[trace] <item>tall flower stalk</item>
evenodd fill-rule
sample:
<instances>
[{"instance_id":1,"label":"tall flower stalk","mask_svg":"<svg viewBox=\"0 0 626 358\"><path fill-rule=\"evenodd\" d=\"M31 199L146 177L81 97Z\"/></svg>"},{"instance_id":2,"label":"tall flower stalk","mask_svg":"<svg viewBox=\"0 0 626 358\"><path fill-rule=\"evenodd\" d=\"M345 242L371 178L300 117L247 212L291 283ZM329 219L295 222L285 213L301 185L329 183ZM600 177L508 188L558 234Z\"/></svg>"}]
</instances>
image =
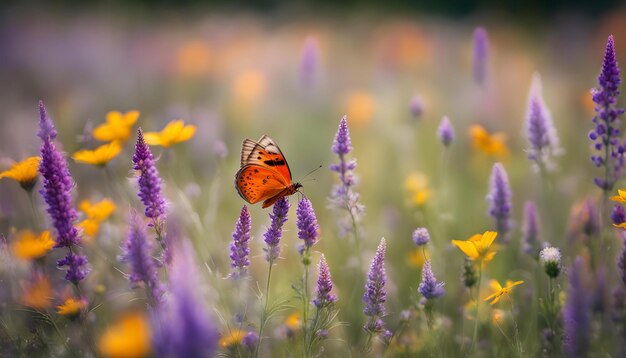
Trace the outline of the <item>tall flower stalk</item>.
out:
<instances>
[{"instance_id":1,"label":"tall flower stalk","mask_svg":"<svg viewBox=\"0 0 626 358\"><path fill-rule=\"evenodd\" d=\"M567 357L579 357L586 356L590 346L591 316L591 299L585 283L586 268L582 257L577 256L574 263L568 271L569 277L569 286L567 292L567 297L562 315L563 319L564 335L564 351Z\"/></svg>"},{"instance_id":2,"label":"tall flower stalk","mask_svg":"<svg viewBox=\"0 0 626 358\"><path fill-rule=\"evenodd\" d=\"M230 246L230 251L231 267L233 271L230 276L235 278L243 276L247 273L247 268L250 263L248 256L250 252L249 247L249 242L251 238L250 231L251 233L251 218L247 206L243 206L239 217L236 223L234 232L232 233L233 240Z\"/></svg>"},{"instance_id":3,"label":"tall flower stalk","mask_svg":"<svg viewBox=\"0 0 626 358\"><path fill-rule=\"evenodd\" d=\"M491 179L490 177L489 193L487 197L489 204L489 214L494 218L495 224L495 231L499 233L505 241L508 239L508 234L511 228L511 218L512 205L511 201L512 195L507 173L501 163L495 163L492 169Z\"/></svg>"},{"instance_id":4,"label":"tall flower stalk","mask_svg":"<svg viewBox=\"0 0 626 358\"><path fill-rule=\"evenodd\" d=\"M56 147L54 140L57 136L57 132L52 121L46 111L44 104L41 100L39 104L40 120L40 127L38 135L42 141L39 171L43 179L43 187L40 192L48 206L47 211L51 219L56 232L55 239L55 248L67 248L67 252L65 257L57 261L57 266L61 268L67 266L65 279L74 284L80 294L79 282L85 278L90 270L86 256L78 254L81 241L77 229L74 225L77 215L72 203L71 192L74 184L63 155Z\"/></svg>"},{"instance_id":5,"label":"tall flower stalk","mask_svg":"<svg viewBox=\"0 0 626 358\"><path fill-rule=\"evenodd\" d=\"M475 83L481 86L485 85L487 79L487 75L489 55L489 41L487 31L482 27L477 27L473 34L473 78Z\"/></svg>"},{"instance_id":6,"label":"tall flower stalk","mask_svg":"<svg viewBox=\"0 0 626 358\"><path fill-rule=\"evenodd\" d=\"M317 344L328 335L328 331L331 327L333 321L337 315L337 310L334 304L337 300L337 296L331 293L333 289L333 284L330 271L324 255L322 253L318 268L318 277L315 298L311 301L315 307L315 311L314 316L311 321L310 325L305 333L305 356L310 357L315 354Z\"/></svg>"},{"instance_id":7,"label":"tall flower stalk","mask_svg":"<svg viewBox=\"0 0 626 358\"><path fill-rule=\"evenodd\" d=\"M369 270L365 287L365 292L362 299L365 304L364 313L367 317L367 321L363 328L367 332L368 336L364 351L366 352L370 350L371 338L375 335L381 335L386 336L390 333L384 328L384 324L382 318L385 314L385 305L387 294L385 286L387 279L384 263L386 247L386 242L383 237L379 244Z\"/></svg>"}]
</instances>

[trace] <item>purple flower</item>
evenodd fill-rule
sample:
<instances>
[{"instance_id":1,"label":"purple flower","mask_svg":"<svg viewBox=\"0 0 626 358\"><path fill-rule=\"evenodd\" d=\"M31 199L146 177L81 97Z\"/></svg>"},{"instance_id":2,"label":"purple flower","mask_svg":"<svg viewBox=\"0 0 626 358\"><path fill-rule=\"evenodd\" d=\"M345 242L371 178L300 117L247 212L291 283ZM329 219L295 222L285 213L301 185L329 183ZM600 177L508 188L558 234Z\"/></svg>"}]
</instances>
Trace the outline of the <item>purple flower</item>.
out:
<instances>
[{"instance_id":1,"label":"purple flower","mask_svg":"<svg viewBox=\"0 0 626 358\"><path fill-rule=\"evenodd\" d=\"M176 245L170 271L170 294L157 311L152 311L153 341L157 357L212 357L218 346L219 335L213 323L213 319L207 310L199 290L200 284L194 258L194 252L189 242L183 241Z\"/></svg>"},{"instance_id":2,"label":"purple flower","mask_svg":"<svg viewBox=\"0 0 626 358\"><path fill-rule=\"evenodd\" d=\"M308 37L305 42L302 51L300 65L299 69L301 83L306 87L311 87L314 83L318 65L319 61L319 46L317 40L312 37Z\"/></svg>"},{"instance_id":3,"label":"purple flower","mask_svg":"<svg viewBox=\"0 0 626 358\"><path fill-rule=\"evenodd\" d=\"M277 200L273 207L273 212L270 213L271 223L264 235L264 240L267 246L264 250L266 253L265 259L271 263L280 255L280 249L279 245L282 234L282 228L284 224L288 219L288 212L290 207L288 199L286 197L282 197Z\"/></svg>"},{"instance_id":4,"label":"purple flower","mask_svg":"<svg viewBox=\"0 0 626 358\"><path fill-rule=\"evenodd\" d=\"M332 151L336 154L340 156L348 154L352 149L351 145L351 141L349 131L347 124L347 117L344 115L341 120L332 146Z\"/></svg>"},{"instance_id":5,"label":"purple flower","mask_svg":"<svg viewBox=\"0 0 626 358\"><path fill-rule=\"evenodd\" d=\"M596 236L600 234L601 228L601 222L599 210L595 202L590 198L588 198L583 202L581 211L580 216L582 223L582 229L585 234L589 236Z\"/></svg>"},{"instance_id":6,"label":"purple flower","mask_svg":"<svg viewBox=\"0 0 626 358\"><path fill-rule=\"evenodd\" d=\"M369 318L364 327L365 330L371 333L379 333L383 331L383 323L381 319L385 313L384 303L386 302L386 291L385 287L386 281L386 274L384 264L386 245L385 239L382 238L372 262L369 270L363 298L365 304L364 313Z\"/></svg>"},{"instance_id":7,"label":"purple flower","mask_svg":"<svg viewBox=\"0 0 626 358\"><path fill-rule=\"evenodd\" d=\"M48 206L47 211L51 218L56 232L56 248L67 247L69 250L65 257L57 261L57 266L61 268L67 266L65 279L76 285L87 276L90 270L87 257L76 253L80 240L77 229L74 225L77 215L72 203L71 191L73 186L73 181L62 153L56 147L54 140L57 135L56 129L46 111L44 104L41 100L39 104L40 120L40 128L38 134L43 143L40 150L41 158L39 170L43 179L43 187L40 192Z\"/></svg>"},{"instance_id":8,"label":"purple flower","mask_svg":"<svg viewBox=\"0 0 626 358\"><path fill-rule=\"evenodd\" d=\"M473 76L474 80L477 84L482 85L486 82L489 51L489 43L487 31L481 27L477 27L474 32L473 37Z\"/></svg>"},{"instance_id":9,"label":"purple flower","mask_svg":"<svg viewBox=\"0 0 626 358\"><path fill-rule=\"evenodd\" d=\"M586 269L582 257L578 256L569 271L569 284L566 301L563 311L564 343L564 351L568 357L581 357L586 356L590 343L590 326L591 300L584 282L585 281Z\"/></svg>"},{"instance_id":10,"label":"purple flower","mask_svg":"<svg viewBox=\"0 0 626 358\"><path fill-rule=\"evenodd\" d=\"M138 195L145 207L145 216L156 221L164 219L166 208L166 203L161 192L161 180L157 169L155 165L155 161L150 149L144 140L143 133L140 127L137 134L138 135L134 154L132 160L134 165L133 169L139 171L138 183L139 187Z\"/></svg>"},{"instance_id":11,"label":"purple flower","mask_svg":"<svg viewBox=\"0 0 626 358\"><path fill-rule=\"evenodd\" d=\"M411 114L414 118L418 118L419 117L423 114L424 110L424 101L422 97L418 95L414 95L411 99L409 105L410 110Z\"/></svg>"},{"instance_id":12,"label":"purple flower","mask_svg":"<svg viewBox=\"0 0 626 358\"><path fill-rule=\"evenodd\" d=\"M233 240L230 246L230 251L231 267L236 270L230 275L237 278L246 273L247 267L250 263L248 256L250 251L249 246L251 227L251 218L246 206L243 206L239 217L236 223L234 232L232 233Z\"/></svg>"},{"instance_id":13,"label":"purple flower","mask_svg":"<svg viewBox=\"0 0 626 358\"><path fill-rule=\"evenodd\" d=\"M415 229L412 235L413 242L417 245L419 246L426 245L430 240L430 235L427 228L421 227L416 229Z\"/></svg>"},{"instance_id":14,"label":"purple flower","mask_svg":"<svg viewBox=\"0 0 626 358\"><path fill-rule=\"evenodd\" d=\"M447 147L453 142L454 138L454 128L448 117L444 116L441 121L437 130L437 134L439 139L444 146Z\"/></svg>"},{"instance_id":15,"label":"purple flower","mask_svg":"<svg viewBox=\"0 0 626 358\"><path fill-rule=\"evenodd\" d=\"M615 225L619 225L625 222L626 222L626 211L625 211L623 206L619 204L615 204L611 215L611 219Z\"/></svg>"},{"instance_id":16,"label":"purple flower","mask_svg":"<svg viewBox=\"0 0 626 358\"><path fill-rule=\"evenodd\" d=\"M319 271L317 285L317 290L316 297L313 301L313 303L318 309L327 306L327 305L336 301L336 296L329 293L332 291L333 285L332 279L329 268L326 262L324 255L322 254L319 265Z\"/></svg>"},{"instance_id":17,"label":"purple flower","mask_svg":"<svg viewBox=\"0 0 626 358\"><path fill-rule=\"evenodd\" d=\"M422 282L418 285L418 290L421 295L428 300L437 298L442 296L445 292L443 282L438 282L435 277L432 271L431 265L431 261L427 260L424 264L422 270Z\"/></svg>"},{"instance_id":18,"label":"purple flower","mask_svg":"<svg viewBox=\"0 0 626 358\"><path fill-rule=\"evenodd\" d=\"M256 346L258 342L258 335L253 331L249 331L244 337L242 341L242 345L247 348L247 349L252 351Z\"/></svg>"},{"instance_id":19,"label":"purple flower","mask_svg":"<svg viewBox=\"0 0 626 358\"><path fill-rule=\"evenodd\" d=\"M522 229L522 250L527 254L536 255L539 250L540 244L540 234L541 228L536 206L534 202L528 200L524 205L524 213Z\"/></svg>"},{"instance_id":20,"label":"purple flower","mask_svg":"<svg viewBox=\"0 0 626 358\"><path fill-rule=\"evenodd\" d=\"M142 283L146 286L148 293L155 304L159 303L165 290L158 276L157 263L153 255L153 246L146 233L145 226L142 221L133 210L130 215L130 221L129 230L126 238L121 245L121 254L118 259L122 262L129 264L130 271L128 278L132 287L136 288Z\"/></svg>"},{"instance_id":21,"label":"purple flower","mask_svg":"<svg viewBox=\"0 0 626 358\"><path fill-rule=\"evenodd\" d=\"M592 99L596 104L595 109L596 115L592 120L595 126L589 134L589 138L594 142L594 149L600 153L591 157L592 162L598 167L604 167L605 174L604 178L596 177L593 182L604 191L611 191L615 183L620 177L624 162L624 147L620 142L619 116L624 113L624 109L616 106L617 98L620 94L619 87L621 83L620 72L616 58L613 36L611 35L608 39L601 71L598 77L599 87L592 90Z\"/></svg>"},{"instance_id":22,"label":"purple flower","mask_svg":"<svg viewBox=\"0 0 626 358\"><path fill-rule=\"evenodd\" d=\"M510 218L512 209L511 200L512 195L507 174L501 163L495 163L492 169L492 172L490 180L490 189L487 198L489 205L489 213L495 220L495 230L506 239L511 226Z\"/></svg>"},{"instance_id":23,"label":"purple flower","mask_svg":"<svg viewBox=\"0 0 626 358\"><path fill-rule=\"evenodd\" d=\"M297 235L299 239L303 240L303 244L299 246L298 250L300 254L307 250L317 242L319 234L318 232L319 228L316 216L311 203L307 198L303 198L298 204L296 211L296 225L298 229L298 233Z\"/></svg>"},{"instance_id":24,"label":"purple flower","mask_svg":"<svg viewBox=\"0 0 626 358\"><path fill-rule=\"evenodd\" d=\"M560 148L559 141L550 113L542 97L541 78L539 74L534 73L529 94L529 100L526 118L526 128L527 136L530 146L528 158L534 162L537 170L544 168L550 170L555 168L553 161L554 157L562 154L562 149Z\"/></svg>"},{"instance_id":25,"label":"purple flower","mask_svg":"<svg viewBox=\"0 0 626 358\"><path fill-rule=\"evenodd\" d=\"M625 287L626 287L626 234L622 234L623 247L621 252L618 258L617 264L619 275Z\"/></svg>"}]
</instances>

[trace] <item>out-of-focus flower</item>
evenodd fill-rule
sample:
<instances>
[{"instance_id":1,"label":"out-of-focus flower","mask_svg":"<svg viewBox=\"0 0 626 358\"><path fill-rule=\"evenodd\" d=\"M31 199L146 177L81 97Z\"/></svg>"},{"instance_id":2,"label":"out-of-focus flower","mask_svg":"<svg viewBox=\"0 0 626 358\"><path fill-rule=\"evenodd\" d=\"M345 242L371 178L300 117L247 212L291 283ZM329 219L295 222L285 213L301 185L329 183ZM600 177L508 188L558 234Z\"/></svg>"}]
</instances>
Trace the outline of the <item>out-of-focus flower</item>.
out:
<instances>
[{"instance_id":1,"label":"out-of-focus flower","mask_svg":"<svg viewBox=\"0 0 626 358\"><path fill-rule=\"evenodd\" d=\"M115 211L116 207L114 203L109 199L104 199L99 202L92 203L88 200L84 200L79 203L79 208L85 215L87 217L76 226L82 229L84 234L89 238L95 237L99 231L101 222L107 219Z\"/></svg>"},{"instance_id":2,"label":"out-of-focus flower","mask_svg":"<svg viewBox=\"0 0 626 358\"><path fill-rule=\"evenodd\" d=\"M355 124L360 125L367 123L373 118L376 108L376 103L374 97L366 91L353 91L355 92L348 93L345 98L344 103L345 112L348 118Z\"/></svg>"},{"instance_id":3,"label":"out-of-focus flower","mask_svg":"<svg viewBox=\"0 0 626 358\"><path fill-rule=\"evenodd\" d=\"M144 134L145 142L149 145L161 146L167 148L175 144L189 140L196 133L196 126L190 124L186 125L183 120L175 120L168 123L162 131L158 132L147 132Z\"/></svg>"},{"instance_id":4,"label":"out-of-focus flower","mask_svg":"<svg viewBox=\"0 0 626 358\"><path fill-rule=\"evenodd\" d=\"M617 262L618 272L621 280L625 287L626 287L626 235L622 234L622 241L623 245L622 250L619 255L618 258Z\"/></svg>"},{"instance_id":5,"label":"out-of-focus flower","mask_svg":"<svg viewBox=\"0 0 626 358\"><path fill-rule=\"evenodd\" d=\"M615 201L621 203L626 203L626 189L618 189L618 195L616 196L612 196L611 195L610 200Z\"/></svg>"},{"instance_id":6,"label":"out-of-focus flower","mask_svg":"<svg viewBox=\"0 0 626 358\"><path fill-rule=\"evenodd\" d=\"M106 142L115 141L127 141L131 135L132 128L140 116L140 111L135 110L124 113L117 111L112 111L107 113L106 118L106 122L96 127L93 131L93 137L98 140Z\"/></svg>"},{"instance_id":7,"label":"out-of-focus flower","mask_svg":"<svg viewBox=\"0 0 626 358\"><path fill-rule=\"evenodd\" d=\"M302 322L300 314L298 311L296 311L288 315L284 321L284 325L290 330L294 332L298 331L302 326Z\"/></svg>"},{"instance_id":8,"label":"out-of-focus flower","mask_svg":"<svg viewBox=\"0 0 626 358\"><path fill-rule=\"evenodd\" d=\"M225 348L230 348L241 344L246 335L246 331L238 329L233 329L223 334L219 341L220 347Z\"/></svg>"},{"instance_id":9,"label":"out-of-focus flower","mask_svg":"<svg viewBox=\"0 0 626 358\"><path fill-rule=\"evenodd\" d=\"M413 117L413 118L417 118L421 116L423 114L424 110L424 100L421 96L417 95L414 95L411 99L409 105L410 112Z\"/></svg>"},{"instance_id":10,"label":"out-of-focus flower","mask_svg":"<svg viewBox=\"0 0 626 358\"><path fill-rule=\"evenodd\" d=\"M597 206L594 200L590 198L585 199L585 200L575 203L572 207L570 214L570 220L569 229L570 235L575 235L582 233L588 236L595 236L599 235L601 229L600 214Z\"/></svg>"},{"instance_id":11,"label":"out-of-focus flower","mask_svg":"<svg viewBox=\"0 0 626 358\"><path fill-rule=\"evenodd\" d=\"M529 93L529 99L526 117L526 126L527 138L530 145L528 158L534 162L537 170L543 168L551 170L557 166L553 163L554 157L561 155L563 151L560 147L559 140L549 110L542 97L541 79L539 73L534 73Z\"/></svg>"},{"instance_id":12,"label":"out-of-focus flower","mask_svg":"<svg viewBox=\"0 0 626 358\"><path fill-rule=\"evenodd\" d=\"M283 225L288 219L288 213L290 206L288 199L284 197L279 198L273 206L273 210L270 214L271 223L264 235L264 240L267 246L264 250L266 254L265 257L268 262L273 263L275 259L279 257L280 251L280 239L282 236Z\"/></svg>"},{"instance_id":13,"label":"out-of-focus flower","mask_svg":"<svg viewBox=\"0 0 626 358\"><path fill-rule=\"evenodd\" d=\"M479 125L472 125L469 130L471 141L472 139L472 145L474 149L487 155L497 157L504 157L508 155L509 151L506 142L506 135L502 133L498 133L490 134L486 129Z\"/></svg>"},{"instance_id":14,"label":"out-of-focus flower","mask_svg":"<svg viewBox=\"0 0 626 358\"><path fill-rule=\"evenodd\" d=\"M24 190L29 191L34 187L37 181L39 164L41 159L39 156L33 156L27 158L20 162L15 163L7 170L3 172L0 172L0 179L7 178L17 181Z\"/></svg>"},{"instance_id":15,"label":"out-of-focus flower","mask_svg":"<svg viewBox=\"0 0 626 358\"><path fill-rule=\"evenodd\" d=\"M613 225L616 227L626 228L626 211L622 205L618 204L616 204L613 208L611 215L611 220L613 221Z\"/></svg>"},{"instance_id":16,"label":"out-of-focus flower","mask_svg":"<svg viewBox=\"0 0 626 358\"><path fill-rule=\"evenodd\" d=\"M296 225L298 229L297 237L304 242L298 247L298 252L301 254L308 250L318 241L319 233L319 227L316 216L311 203L307 198L303 198L298 204L296 211Z\"/></svg>"},{"instance_id":17,"label":"out-of-focus flower","mask_svg":"<svg viewBox=\"0 0 626 358\"><path fill-rule=\"evenodd\" d=\"M457 240L452 240L452 244L458 247L469 259L486 263L492 260L496 253L496 251L491 247L498 234L497 232L487 231L482 234L475 234L465 241Z\"/></svg>"},{"instance_id":18,"label":"out-of-focus flower","mask_svg":"<svg viewBox=\"0 0 626 358\"><path fill-rule=\"evenodd\" d=\"M547 247L542 249L539 256L540 262L544 268L544 270L548 276L552 278L556 278L559 274L561 270L561 254L559 249L555 247Z\"/></svg>"},{"instance_id":19,"label":"out-of-focus flower","mask_svg":"<svg viewBox=\"0 0 626 358\"><path fill-rule=\"evenodd\" d=\"M421 246L426 245L430 240L430 235L427 228L421 227L414 230L412 236L413 241L416 245Z\"/></svg>"},{"instance_id":20,"label":"out-of-focus flower","mask_svg":"<svg viewBox=\"0 0 626 358\"><path fill-rule=\"evenodd\" d=\"M465 256L464 261L463 270L461 276L462 281L465 287L470 288L474 286L478 281L478 275L473 264L471 259Z\"/></svg>"},{"instance_id":21,"label":"out-of-focus flower","mask_svg":"<svg viewBox=\"0 0 626 358\"><path fill-rule=\"evenodd\" d=\"M428 250L423 250L422 248L418 248L408 252L408 257L407 258L410 265L418 268L422 268L425 262L425 261L430 259L430 254Z\"/></svg>"},{"instance_id":22,"label":"out-of-focus flower","mask_svg":"<svg viewBox=\"0 0 626 358\"><path fill-rule=\"evenodd\" d=\"M387 278L384 265L386 245L385 239L382 238L372 262L369 270L363 300L365 304L364 313L368 318L364 328L368 332L375 334L381 333L384 329L384 325L381 318L385 315L385 309L384 305L386 301L387 292L385 286Z\"/></svg>"},{"instance_id":23,"label":"out-of-focus flower","mask_svg":"<svg viewBox=\"0 0 626 358\"><path fill-rule=\"evenodd\" d=\"M42 310L49 308L52 304L53 291L50 282L47 277L38 275L34 279L31 283L24 287L24 289L20 298L20 303L26 306L37 309Z\"/></svg>"},{"instance_id":24,"label":"out-of-focus flower","mask_svg":"<svg viewBox=\"0 0 626 358\"><path fill-rule=\"evenodd\" d=\"M150 326L147 319L142 314L136 313L132 313L122 317L106 329L104 333L99 337L98 344L99 351L103 356L113 358L139 358L148 356L151 352L151 335Z\"/></svg>"},{"instance_id":25,"label":"out-of-focus flower","mask_svg":"<svg viewBox=\"0 0 626 358\"><path fill-rule=\"evenodd\" d=\"M178 48L175 61L176 68L179 74L186 77L202 76L210 73L212 66L212 52L210 47L205 41L197 40L185 41L179 48Z\"/></svg>"},{"instance_id":26,"label":"out-of-focus flower","mask_svg":"<svg viewBox=\"0 0 626 358\"><path fill-rule=\"evenodd\" d=\"M427 176L422 173L418 172L411 172L406 178L404 183L405 189L409 192L410 196L411 203L420 206L424 205L432 195L432 191L429 187L429 181Z\"/></svg>"},{"instance_id":27,"label":"out-of-focus flower","mask_svg":"<svg viewBox=\"0 0 626 358\"><path fill-rule=\"evenodd\" d=\"M475 82L480 85L484 85L486 81L489 57L489 43L487 31L482 27L477 27L473 34L473 77Z\"/></svg>"},{"instance_id":28,"label":"out-of-focus flower","mask_svg":"<svg viewBox=\"0 0 626 358\"><path fill-rule=\"evenodd\" d=\"M493 293L484 299L484 301L491 301L490 304L493 305L499 301L504 295L509 295L513 287L524 283L524 281L515 281L507 280L504 287L496 280L490 280L490 288L492 289Z\"/></svg>"},{"instance_id":29,"label":"out-of-focus flower","mask_svg":"<svg viewBox=\"0 0 626 358\"><path fill-rule=\"evenodd\" d=\"M492 324L496 325L500 325L505 319L506 317L506 312L500 309L493 309L491 312L491 320Z\"/></svg>"},{"instance_id":30,"label":"out-of-focus flower","mask_svg":"<svg viewBox=\"0 0 626 358\"><path fill-rule=\"evenodd\" d=\"M245 336L243 339L242 343L247 349L251 351L255 349L255 348L258 343L258 335L253 331L249 331Z\"/></svg>"},{"instance_id":31,"label":"out-of-focus flower","mask_svg":"<svg viewBox=\"0 0 626 358\"><path fill-rule=\"evenodd\" d=\"M89 150L87 149L78 151L73 154L72 157L75 161L81 163L94 165L99 166L104 166L118 155L121 151L121 146L118 141L114 141L109 143L102 145L93 150Z\"/></svg>"},{"instance_id":32,"label":"out-of-focus flower","mask_svg":"<svg viewBox=\"0 0 626 358\"><path fill-rule=\"evenodd\" d=\"M330 272L329 268L326 262L324 254L322 254L319 264L319 270L317 284L316 296L313 301L313 304L318 308L322 308L336 301L336 296L331 293L333 286L332 278Z\"/></svg>"},{"instance_id":33,"label":"out-of-focus flower","mask_svg":"<svg viewBox=\"0 0 626 358\"><path fill-rule=\"evenodd\" d=\"M235 103L241 106L255 106L261 99L266 92L267 82L266 75L262 72L258 70L248 70L237 74L233 82L232 93Z\"/></svg>"},{"instance_id":34,"label":"out-of-focus flower","mask_svg":"<svg viewBox=\"0 0 626 358\"><path fill-rule=\"evenodd\" d=\"M230 246L230 250L231 268L236 270L230 275L234 277L239 277L246 273L247 267L250 263L248 256L250 252L249 247L249 242L251 238L250 234L251 230L251 218L247 206L244 205L242 209L239 217L235 225L235 229L232 235L233 240Z\"/></svg>"},{"instance_id":35,"label":"out-of-focus flower","mask_svg":"<svg viewBox=\"0 0 626 358\"><path fill-rule=\"evenodd\" d=\"M441 143L446 147L450 146L454 139L454 128L451 122L447 116L444 116L441 121L438 127L437 132L438 137Z\"/></svg>"},{"instance_id":36,"label":"out-of-focus flower","mask_svg":"<svg viewBox=\"0 0 626 358\"><path fill-rule=\"evenodd\" d=\"M522 229L522 249L524 253L536 255L540 245L540 234L541 228L536 206L534 202L531 201L527 201L524 206L524 213Z\"/></svg>"},{"instance_id":37,"label":"out-of-focus flower","mask_svg":"<svg viewBox=\"0 0 626 358\"><path fill-rule=\"evenodd\" d=\"M604 167L605 177L594 177L594 182L598 187L607 192L612 190L615 184L621 176L624 163L624 146L620 141L621 132L618 126L620 125L619 116L624 113L624 109L616 106L617 98L620 94L619 87L621 83L620 70L617 64L613 35L608 38L601 71L598 77L599 87L592 89L593 101L596 105L595 107L596 115L592 120L595 126L588 136L594 143L594 148L599 154L595 154L590 158L596 167Z\"/></svg>"},{"instance_id":38,"label":"out-of-focus flower","mask_svg":"<svg viewBox=\"0 0 626 358\"><path fill-rule=\"evenodd\" d=\"M145 216L156 221L164 219L166 208L166 203L161 193L161 180L157 169L155 165L155 161L150 149L146 143L141 128L139 128L137 140L133 157L133 169L139 171L138 181L139 187L138 195L145 207Z\"/></svg>"},{"instance_id":39,"label":"out-of-focus flower","mask_svg":"<svg viewBox=\"0 0 626 358\"><path fill-rule=\"evenodd\" d=\"M314 85L316 77L318 71L319 59L319 45L317 40L313 37L308 37L304 43L302 50L299 69L299 75L301 83L306 87L310 87Z\"/></svg>"},{"instance_id":40,"label":"out-of-focus flower","mask_svg":"<svg viewBox=\"0 0 626 358\"><path fill-rule=\"evenodd\" d=\"M495 163L493 166L489 186L489 192L487 196L487 200L489 204L489 214L495 219L495 231L502 235L503 238L506 242L511 226L510 220L512 207L511 199L512 195L507 173L501 163Z\"/></svg>"},{"instance_id":41,"label":"out-of-focus flower","mask_svg":"<svg viewBox=\"0 0 626 358\"><path fill-rule=\"evenodd\" d=\"M591 299L589 291L585 284L587 272L582 257L577 256L571 268L567 271L569 275L569 284L562 316L564 329L563 332L564 336L563 341L565 354L569 357L585 357L590 347L591 331Z\"/></svg>"},{"instance_id":42,"label":"out-of-focus flower","mask_svg":"<svg viewBox=\"0 0 626 358\"><path fill-rule=\"evenodd\" d=\"M427 260L422 269L422 280L418 287L418 291L422 296L428 300L437 298L442 296L445 292L444 287L444 283L437 281L432 271L431 262L430 260Z\"/></svg>"},{"instance_id":43,"label":"out-of-focus flower","mask_svg":"<svg viewBox=\"0 0 626 358\"><path fill-rule=\"evenodd\" d=\"M16 238L11 244L11 251L15 257L25 260L31 260L39 258L45 255L55 247L55 241L53 240L49 231L44 231L38 234L36 234L28 229L17 233Z\"/></svg>"},{"instance_id":44,"label":"out-of-focus flower","mask_svg":"<svg viewBox=\"0 0 626 358\"><path fill-rule=\"evenodd\" d=\"M57 307L57 312L58 314L69 318L73 318L77 317L80 313L87 305L87 301L83 299L71 297L63 301L64 302Z\"/></svg>"}]
</instances>

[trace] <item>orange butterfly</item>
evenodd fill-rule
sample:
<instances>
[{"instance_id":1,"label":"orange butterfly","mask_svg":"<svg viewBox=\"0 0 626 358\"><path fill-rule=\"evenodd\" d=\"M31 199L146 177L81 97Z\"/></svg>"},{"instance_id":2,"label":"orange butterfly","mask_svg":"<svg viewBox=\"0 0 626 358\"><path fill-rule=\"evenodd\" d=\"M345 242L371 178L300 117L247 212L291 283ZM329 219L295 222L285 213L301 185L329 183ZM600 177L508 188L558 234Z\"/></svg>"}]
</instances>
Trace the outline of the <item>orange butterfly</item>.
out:
<instances>
[{"instance_id":1,"label":"orange butterfly","mask_svg":"<svg viewBox=\"0 0 626 358\"><path fill-rule=\"evenodd\" d=\"M249 139L245 139L242 144L241 159L241 167L235 176L235 186L240 196L252 205L263 200L262 208L266 208L274 204L279 198L291 195L297 192L302 186L300 183L293 183L289 166L279 147L272 139L264 134L257 142Z\"/></svg>"}]
</instances>

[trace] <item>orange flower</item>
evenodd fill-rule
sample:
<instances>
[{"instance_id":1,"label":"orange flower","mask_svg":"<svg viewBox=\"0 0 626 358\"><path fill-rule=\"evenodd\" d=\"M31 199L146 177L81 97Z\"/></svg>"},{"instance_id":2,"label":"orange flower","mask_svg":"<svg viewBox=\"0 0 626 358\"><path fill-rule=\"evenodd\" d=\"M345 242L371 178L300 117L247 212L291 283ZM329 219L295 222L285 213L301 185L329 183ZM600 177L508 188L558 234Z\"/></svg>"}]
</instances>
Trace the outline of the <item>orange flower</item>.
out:
<instances>
[{"instance_id":1,"label":"orange flower","mask_svg":"<svg viewBox=\"0 0 626 358\"><path fill-rule=\"evenodd\" d=\"M53 240L49 231L43 231L38 235L28 229L17 233L17 239L11 243L11 251L13 252L14 256L24 260L32 260L43 256L50 251L51 251L55 244L55 241Z\"/></svg>"},{"instance_id":2,"label":"orange flower","mask_svg":"<svg viewBox=\"0 0 626 358\"><path fill-rule=\"evenodd\" d=\"M43 276L40 276L35 278L34 282L26 286L23 292L20 300L23 305L37 309L43 310L51 306L53 293L51 284L47 278Z\"/></svg>"},{"instance_id":3,"label":"orange flower","mask_svg":"<svg viewBox=\"0 0 626 358\"><path fill-rule=\"evenodd\" d=\"M492 134L488 133L486 129L479 125L474 125L469 128L470 135L474 149L487 155L499 157L503 157L508 155L509 151L506 145L506 136L502 133L496 133Z\"/></svg>"},{"instance_id":4,"label":"orange flower","mask_svg":"<svg viewBox=\"0 0 626 358\"><path fill-rule=\"evenodd\" d=\"M0 179L7 178L12 179L18 182L22 188L28 191L32 190L32 189L36 183L38 176L38 170L40 159L40 157L36 156L32 156L20 162L15 163L7 170L3 172L0 172Z\"/></svg>"},{"instance_id":5,"label":"orange flower","mask_svg":"<svg viewBox=\"0 0 626 358\"><path fill-rule=\"evenodd\" d=\"M232 94L236 103L240 105L253 106L259 102L266 90L266 77L263 72L256 70L248 70L237 75L237 76L234 80L232 90Z\"/></svg>"},{"instance_id":6,"label":"orange flower","mask_svg":"<svg viewBox=\"0 0 626 358\"><path fill-rule=\"evenodd\" d=\"M235 329L228 332L219 339L219 345L223 348L228 348L233 346L240 345L244 338L247 332L239 329Z\"/></svg>"},{"instance_id":7,"label":"orange flower","mask_svg":"<svg viewBox=\"0 0 626 358\"><path fill-rule=\"evenodd\" d=\"M74 318L78 316L83 309L87 306L87 302L84 300L71 297L64 301L61 305L57 306L57 313L61 315L65 316L69 318Z\"/></svg>"},{"instance_id":8,"label":"orange flower","mask_svg":"<svg viewBox=\"0 0 626 358\"><path fill-rule=\"evenodd\" d=\"M101 354L106 357L117 358L136 358L148 356L151 351L151 345L150 328L147 319L141 314L135 313L121 317L101 335L98 341L98 347Z\"/></svg>"},{"instance_id":9,"label":"orange flower","mask_svg":"<svg viewBox=\"0 0 626 358\"><path fill-rule=\"evenodd\" d=\"M375 113L376 105L374 97L364 91L355 91L347 95L345 101L345 113L355 124L363 124L369 122L373 117Z\"/></svg>"}]
</instances>

